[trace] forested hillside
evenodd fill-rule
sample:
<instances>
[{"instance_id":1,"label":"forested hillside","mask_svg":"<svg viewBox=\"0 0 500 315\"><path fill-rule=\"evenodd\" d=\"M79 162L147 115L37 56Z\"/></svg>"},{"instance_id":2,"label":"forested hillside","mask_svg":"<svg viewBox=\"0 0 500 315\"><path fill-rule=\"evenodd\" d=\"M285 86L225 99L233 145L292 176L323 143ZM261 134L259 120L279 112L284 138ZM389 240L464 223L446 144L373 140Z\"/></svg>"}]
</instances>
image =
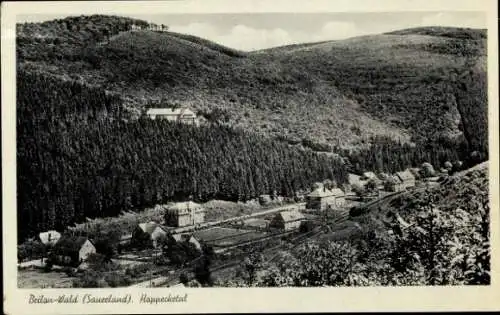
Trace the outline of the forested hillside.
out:
<instances>
[{"instance_id":1,"label":"forested hillside","mask_svg":"<svg viewBox=\"0 0 500 315\"><path fill-rule=\"evenodd\" d=\"M141 208L175 199L206 199L247 200L268 192L291 196L315 182L331 178L342 184L348 172L377 171L392 172L429 162L438 167L446 161L469 160L477 162L487 158L487 121L485 31L442 28L425 28L316 44L298 45L245 53L197 37L169 32L130 31L131 25L148 26L149 22L120 17L96 15L75 17L40 23L19 24L17 28L18 81L17 86L18 216L20 239L44 229L64 227L86 217L114 215L128 208ZM159 102L190 106L213 123L198 129L186 126L133 118L146 106ZM334 153L318 155L303 147ZM227 118L219 125L216 114Z\"/></svg>"},{"instance_id":2,"label":"forested hillside","mask_svg":"<svg viewBox=\"0 0 500 315\"><path fill-rule=\"evenodd\" d=\"M196 37L168 32L121 32L132 24L144 24L148 22L106 16L71 18L38 24L19 26L18 56L21 66L31 71L37 70L82 80L125 95L128 107L141 108L152 99L160 100L164 98L207 112L216 108L226 110L232 124L263 135L277 136L289 142L311 144L315 149L328 150L342 148L366 147L373 137L381 136L390 138L397 142L407 142L412 139L420 144L443 137L455 139L463 134L471 151L478 150L486 157L487 104L485 96L486 32L482 30L466 30L451 28L424 28L322 43L290 46L247 53L239 52ZM45 45L55 37L58 45ZM479 128L481 132L471 132L471 128Z\"/></svg>"},{"instance_id":3,"label":"forested hillside","mask_svg":"<svg viewBox=\"0 0 500 315\"><path fill-rule=\"evenodd\" d=\"M192 198L197 201L205 201L214 198L229 200L247 200L266 193L294 197L296 191L309 188L316 181L330 178L342 184L346 178L346 167L337 159L290 147L286 144L220 125L210 125L198 128L166 121L139 120L127 121L120 119L120 101L116 96L108 95L100 89L18 70L17 98L18 218L20 240L39 231L54 228L61 230L66 226L83 220L87 217L113 216L127 209L139 209L159 203Z\"/></svg>"}]
</instances>

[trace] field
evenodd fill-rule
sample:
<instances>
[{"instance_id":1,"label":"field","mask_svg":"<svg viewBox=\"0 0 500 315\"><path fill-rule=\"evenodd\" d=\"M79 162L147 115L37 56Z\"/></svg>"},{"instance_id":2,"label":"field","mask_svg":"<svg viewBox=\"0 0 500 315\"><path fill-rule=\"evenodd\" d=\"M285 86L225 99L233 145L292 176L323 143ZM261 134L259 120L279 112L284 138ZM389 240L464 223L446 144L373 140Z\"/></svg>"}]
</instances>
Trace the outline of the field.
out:
<instances>
[{"instance_id":1,"label":"field","mask_svg":"<svg viewBox=\"0 0 500 315\"><path fill-rule=\"evenodd\" d=\"M245 225L248 226L260 228L265 228L269 222L269 220L267 220L260 218L254 218L245 221Z\"/></svg>"},{"instance_id":2,"label":"field","mask_svg":"<svg viewBox=\"0 0 500 315\"><path fill-rule=\"evenodd\" d=\"M215 240L210 243L217 247L223 247L235 245L239 243L248 241L256 239L263 237L267 235L267 233L252 231L248 231L250 232L243 233L236 235L233 237L216 240Z\"/></svg>"},{"instance_id":3,"label":"field","mask_svg":"<svg viewBox=\"0 0 500 315\"><path fill-rule=\"evenodd\" d=\"M48 272L46 273L40 270L36 269L23 269L18 271L18 287L21 288L68 288L72 287L72 281L76 279L75 277L69 277L63 272Z\"/></svg>"}]
</instances>

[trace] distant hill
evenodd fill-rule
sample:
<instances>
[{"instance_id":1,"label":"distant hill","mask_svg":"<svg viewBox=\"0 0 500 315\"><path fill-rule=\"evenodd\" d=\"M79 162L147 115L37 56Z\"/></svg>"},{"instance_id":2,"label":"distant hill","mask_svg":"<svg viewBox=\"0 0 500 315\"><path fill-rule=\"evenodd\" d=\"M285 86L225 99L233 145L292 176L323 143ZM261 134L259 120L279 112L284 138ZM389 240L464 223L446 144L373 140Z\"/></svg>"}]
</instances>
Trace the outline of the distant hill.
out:
<instances>
[{"instance_id":1,"label":"distant hill","mask_svg":"<svg viewBox=\"0 0 500 315\"><path fill-rule=\"evenodd\" d=\"M484 136L487 135L485 90L486 30L466 30L446 28L423 28L314 44L295 45L247 53L237 51L197 37L169 32L127 31L131 24L148 25L146 21L110 16L83 16L35 24L18 25L18 48L19 66L28 71L48 72L65 78L84 81L121 95L126 101L127 107L136 112L151 100L163 99L188 105L206 114L217 107L228 113L232 124L263 135L277 137L294 143L309 142L323 144L322 148L366 146L372 136L385 136L403 141L435 139L442 136L454 138L461 137L463 129L466 136L480 138L469 140L475 150L484 147ZM470 124L481 128L478 136L468 131ZM464 83L470 89L463 93Z\"/></svg>"}]
</instances>

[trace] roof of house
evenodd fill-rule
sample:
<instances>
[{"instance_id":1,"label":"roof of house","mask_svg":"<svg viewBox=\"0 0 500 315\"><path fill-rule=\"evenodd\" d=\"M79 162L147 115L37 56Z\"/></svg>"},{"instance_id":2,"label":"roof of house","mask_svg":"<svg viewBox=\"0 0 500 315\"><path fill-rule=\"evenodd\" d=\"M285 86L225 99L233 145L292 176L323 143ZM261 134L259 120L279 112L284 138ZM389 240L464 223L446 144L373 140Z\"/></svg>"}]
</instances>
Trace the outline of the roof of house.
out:
<instances>
[{"instance_id":1,"label":"roof of house","mask_svg":"<svg viewBox=\"0 0 500 315\"><path fill-rule=\"evenodd\" d=\"M55 244L54 249L54 251L59 252L78 252L86 241L90 240L86 237L82 236L64 236L59 239L59 241Z\"/></svg>"},{"instance_id":2,"label":"roof of house","mask_svg":"<svg viewBox=\"0 0 500 315\"><path fill-rule=\"evenodd\" d=\"M153 221L152 221L145 223L141 223L139 224L139 228L144 232L148 234L152 234L155 229L159 226L159 224Z\"/></svg>"},{"instance_id":3,"label":"roof of house","mask_svg":"<svg viewBox=\"0 0 500 315\"><path fill-rule=\"evenodd\" d=\"M158 224L153 231L154 232L158 230L158 231L162 231L166 233L170 232L169 231L169 229L168 228Z\"/></svg>"},{"instance_id":4,"label":"roof of house","mask_svg":"<svg viewBox=\"0 0 500 315\"><path fill-rule=\"evenodd\" d=\"M319 197L338 196L343 196L345 195L343 191L339 188L334 188L330 190L325 188L318 188L316 189L307 196L312 197Z\"/></svg>"},{"instance_id":5,"label":"roof of house","mask_svg":"<svg viewBox=\"0 0 500 315\"><path fill-rule=\"evenodd\" d=\"M190 115L194 115L194 112L187 108L174 108L176 109L170 108L149 108L146 113L149 115L170 115L175 116Z\"/></svg>"},{"instance_id":6,"label":"roof of house","mask_svg":"<svg viewBox=\"0 0 500 315\"><path fill-rule=\"evenodd\" d=\"M43 232L39 234L40 241L44 244L54 243L58 241L60 239L61 235L60 233L54 230L50 230L50 231ZM50 235L50 239L49 241L49 237Z\"/></svg>"},{"instance_id":7,"label":"roof of house","mask_svg":"<svg viewBox=\"0 0 500 315\"><path fill-rule=\"evenodd\" d=\"M301 220L305 219L305 216L300 212L296 210L289 210L287 211L283 211L278 214L279 215L282 217L284 222L289 222L294 221Z\"/></svg>"},{"instance_id":8,"label":"roof of house","mask_svg":"<svg viewBox=\"0 0 500 315\"><path fill-rule=\"evenodd\" d=\"M201 205L191 201L186 201L188 202L182 202L176 203L169 207L169 209L174 210L183 210L197 208L202 208Z\"/></svg>"},{"instance_id":9,"label":"roof of house","mask_svg":"<svg viewBox=\"0 0 500 315\"><path fill-rule=\"evenodd\" d=\"M402 172L397 172L396 174L402 181L409 180L415 180L415 178L413 174L408 170L406 170Z\"/></svg>"},{"instance_id":10,"label":"roof of house","mask_svg":"<svg viewBox=\"0 0 500 315\"><path fill-rule=\"evenodd\" d=\"M359 183L361 180L361 176L355 174L349 173L348 176L348 180L349 184L355 183Z\"/></svg>"},{"instance_id":11,"label":"roof of house","mask_svg":"<svg viewBox=\"0 0 500 315\"><path fill-rule=\"evenodd\" d=\"M394 184L401 184L402 182L402 181L399 177L395 175L388 176L390 177L388 178L392 179Z\"/></svg>"}]
</instances>

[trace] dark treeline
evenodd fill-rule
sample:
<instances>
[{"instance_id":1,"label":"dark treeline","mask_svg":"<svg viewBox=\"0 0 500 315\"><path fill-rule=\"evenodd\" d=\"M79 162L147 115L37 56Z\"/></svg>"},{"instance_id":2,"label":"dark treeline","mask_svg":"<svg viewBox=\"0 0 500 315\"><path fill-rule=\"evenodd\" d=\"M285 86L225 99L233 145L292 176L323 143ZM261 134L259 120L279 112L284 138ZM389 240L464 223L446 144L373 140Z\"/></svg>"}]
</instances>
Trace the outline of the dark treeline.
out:
<instances>
[{"instance_id":1,"label":"dark treeline","mask_svg":"<svg viewBox=\"0 0 500 315\"><path fill-rule=\"evenodd\" d=\"M376 137L371 140L372 145L367 149L351 151L344 150L342 155L349 156L350 166L351 171L358 173L366 171L383 172L393 173L409 167L418 167L424 162L430 163L439 169L447 161L454 162L459 161L468 162L468 148L466 144L463 140L452 140L445 138L440 138L433 141L423 142L415 144L401 143L387 137Z\"/></svg>"},{"instance_id":2,"label":"dark treeline","mask_svg":"<svg viewBox=\"0 0 500 315\"><path fill-rule=\"evenodd\" d=\"M333 179L340 183L345 182L346 170L340 161L308 151L297 150L277 141L264 139L259 136L217 125L198 128L164 121L139 120L130 122L119 119L118 99L97 89L70 82L63 82L44 76L28 74L19 69L18 75L17 102L18 216L20 240L37 232L52 228L63 230L65 226L81 221L86 217L113 216L126 209L139 209L158 203L191 198L200 201L216 198L228 200L247 200L262 194L275 193L292 197L297 190L308 188L317 180Z\"/></svg>"}]
</instances>

